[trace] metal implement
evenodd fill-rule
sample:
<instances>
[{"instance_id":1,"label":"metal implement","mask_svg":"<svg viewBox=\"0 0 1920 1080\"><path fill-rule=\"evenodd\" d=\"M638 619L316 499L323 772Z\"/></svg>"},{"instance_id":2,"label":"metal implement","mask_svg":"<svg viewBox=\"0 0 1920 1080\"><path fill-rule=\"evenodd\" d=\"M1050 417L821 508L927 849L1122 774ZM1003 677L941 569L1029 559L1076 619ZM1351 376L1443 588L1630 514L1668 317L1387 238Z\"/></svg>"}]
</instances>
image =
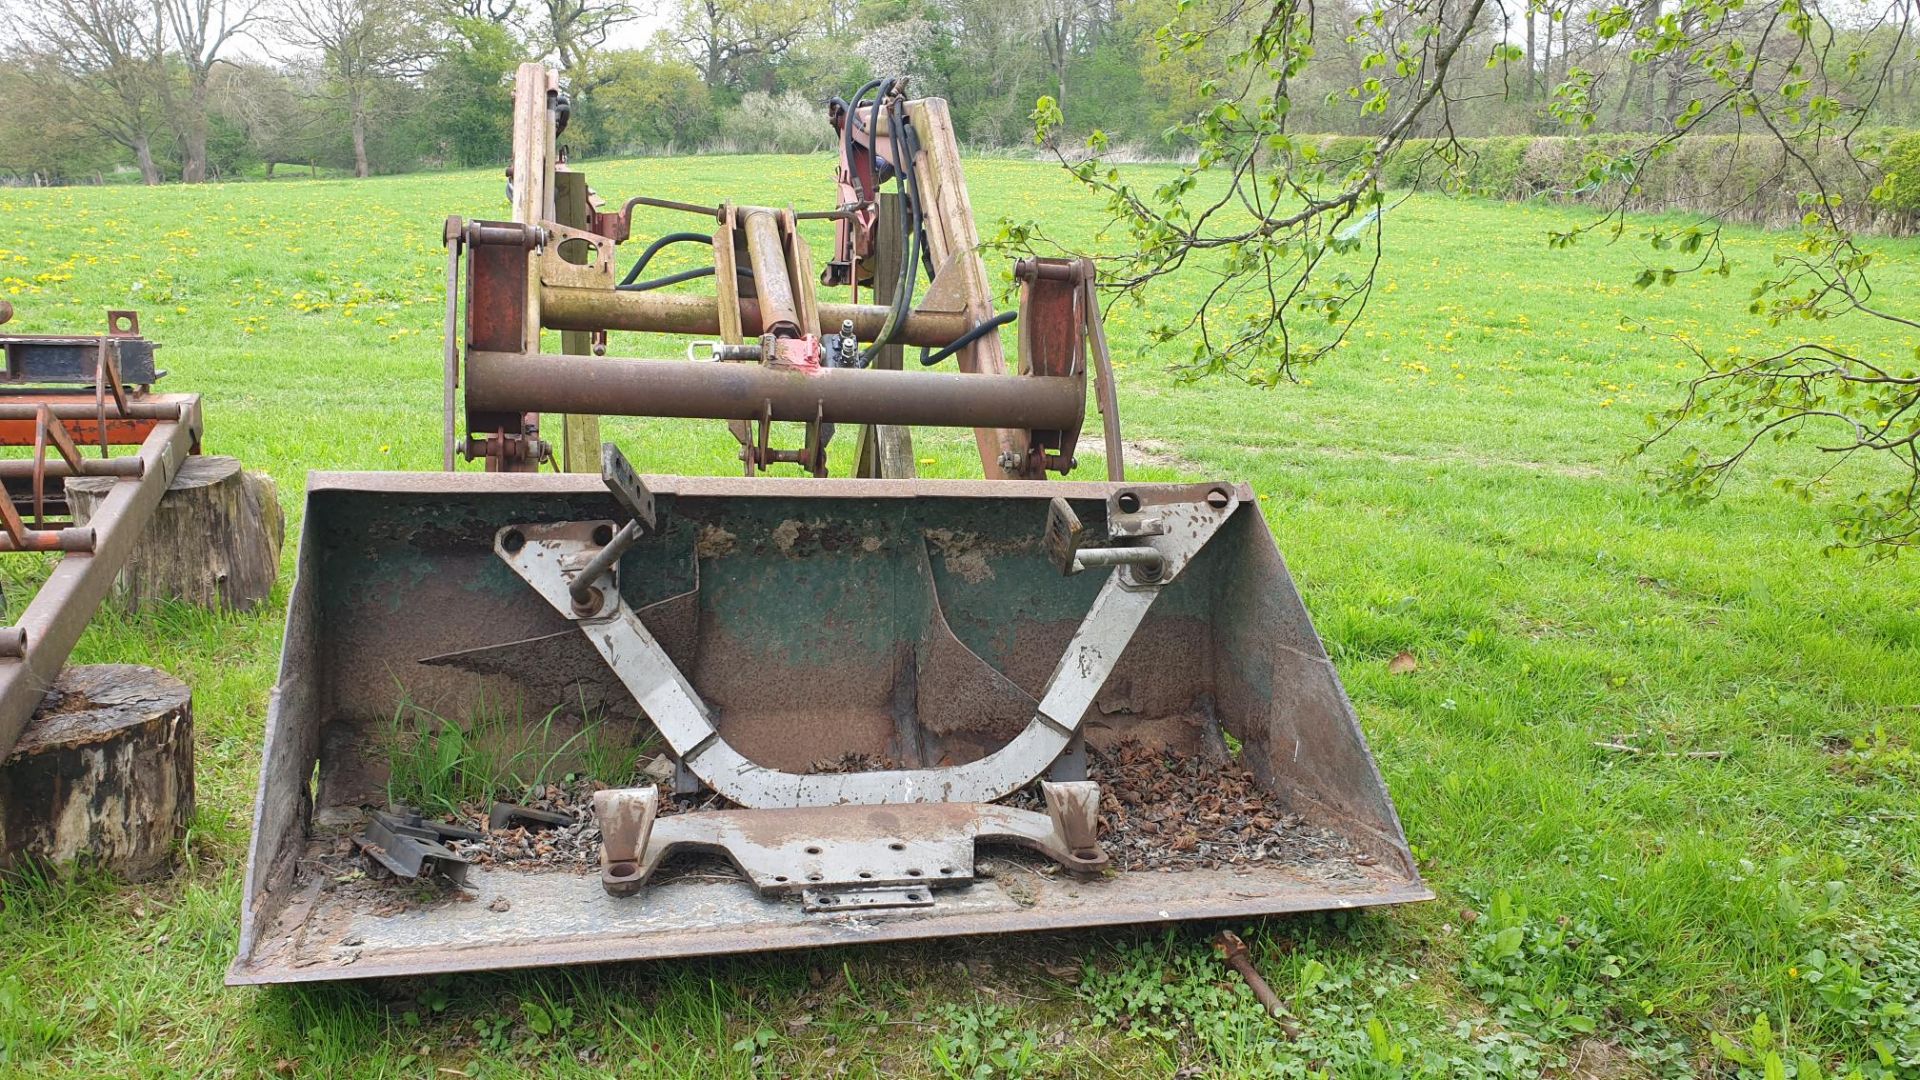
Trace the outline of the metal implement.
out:
<instances>
[{"instance_id":1,"label":"metal implement","mask_svg":"<svg viewBox=\"0 0 1920 1080\"><path fill-rule=\"evenodd\" d=\"M439 875L459 886L466 883L470 862L444 845L448 839L475 840L482 836L476 831L426 820L418 810L400 805L371 814L364 832L354 838L356 845L373 861L393 874L406 878Z\"/></svg>"},{"instance_id":2,"label":"metal implement","mask_svg":"<svg viewBox=\"0 0 1920 1080\"><path fill-rule=\"evenodd\" d=\"M603 822L602 885L611 896L637 894L663 862L681 848L724 854L762 896L839 893L851 895L874 889L935 890L970 885L975 879L975 845L984 842L1009 844L1034 850L1076 874L1097 874L1108 866L1108 856L1090 839L1097 802L1092 783L1045 784L1048 814L983 803L929 802L884 807L850 805L764 810L735 810L657 817L658 788L599 792L595 798L596 815Z\"/></svg>"},{"instance_id":3,"label":"metal implement","mask_svg":"<svg viewBox=\"0 0 1920 1080\"><path fill-rule=\"evenodd\" d=\"M599 476L369 473L312 476L279 680L271 704L234 983L263 983L602 961L1369 906L1429 898L1345 696L1281 559L1259 505L1242 486L639 476L656 524L596 579L604 605L585 617L572 613L570 580L592 562L595 526L619 526L633 511ZM324 822L357 821L385 802L393 716L405 706L458 720L505 702L531 739L554 708L588 709L599 737L663 746L676 766L656 788L645 775L604 777L611 805L596 808L603 865L569 872L503 862L469 869L468 889L511 906L435 905L382 919L378 899L333 889L299 903L312 846L330 843ZM1274 809L1329 838L1331 853L1206 868L1130 869L1142 835L1106 811L1052 816L1038 785L1073 748L1041 713L1075 731L1095 763L1130 746L1248 767ZM1081 548L1153 546L1171 576L1135 589L1111 566L1063 576L1046 549L1053 500L1063 498L1083 527ZM1058 835L1062 851L1095 845L1109 860L1102 876L977 868L1023 858L1070 866L1019 838ZM666 658L645 678L609 661L592 635L635 623ZM1120 650L1109 667L1061 663L1098 606L1114 600L1128 613L1100 632ZM545 547L538 587L503 552L508 528ZM688 810L723 787L747 798L740 810ZM816 767L851 754L875 763L846 771ZM1028 814L1016 835L987 814ZM930 902L864 890L922 888ZM1007 752L1022 737L1065 749ZM961 883L933 885L946 866ZM1230 506L1207 503L1223 487Z\"/></svg>"},{"instance_id":4,"label":"metal implement","mask_svg":"<svg viewBox=\"0 0 1920 1080\"><path fill-rule=\"evenodd\" d=\"M1270 1016L1277 1018L1286 1015L1285 1005L1258 971L1252 960L1249 948L1239 936L1230 930L1222 930L1214 939L1213 946L1216 952L1226 964L1238 973Z\"/></svg>"},{"instance_id":5,"label":"metal implement","mask_svg":"<svg viewBox=\"0 0 1920 1080\"><path fill-rule=\"evenodd\" d=\"M497 801L490 809L488 827L491 832L514 828L546 829L570 824L574 821L570 814L516 805Z\"/></svg>"},{"instance_id":6,"label":"metal implement","mask_svg":"<svg viewBox=\"0 0 1920 1080\"><path fill-rule=\"evenodd\" d=\"M1013 268L1021 284L1018 310L998 313L945 101L907 97L905 79L878 80L828 110L842 143L837 209L806 214L742 201L707 206L637 195L610 212L560 154L556 137L566 115L555 77L533 63L517 74L510 221L446 221L448 305L443 368L444 468L477 459L491 472L529 472L550 464L585 472L601 414L726 420L747 476L791 464L816 477L827 476L835 424L859 424L862 447L884 434L889 453L855 453L861 475L898 478L911 474L910 429L918 425L973 428L984 477L1037 479L1074 470L1090 375L1097 390L1109 478L1124 476L1110 369L1086 260L1026 259ZM700 229L660 235L619 275L614 263L640 205L703 217ZM621 357L610 346L616 330L701 337L672 351L724 363ZM648 262L664 245L706 244L712 265L649 277ZM836 254L818 275L800 224L821 217L834 220ZM952 358L958 372L901 371L899 346L921 346L926 364ZM1004 352L1000 332L1010 320L1018 323L1016 355ZM542 350L542 329L563 331L562 354ZM779 425L799 425L799 445L780 445ZM818 296L820 287L848 287L845 298ZM697 281L696 292L668 290Z\"/></svg>"},{"instance_id":7,"label":"metal implement","mask_svg":"<svg viewBox=\"0 0 1920 1080\"><path fill-rule=\"evenodd\" d=\"M446 472L312 476L250 847L235 984L405 975L1359 907L1430 899L1351 709L1251 492L1241 483L1128 483L1115 387L1090 261L1024 258L1012 266L1018 307L997 312L944 101L909 97L903 79L876 79L828 110L840 142L836 209L812 214L747 200L699 205L639 195L605 210L553 141L566 109L555 78L530 64L518 72L510 221L448 221L449 328L444 353ZM543 796L593 815L550 813L556 832L454 871L491 905L423 904L391 920L379 893L324 887L339 828L363 827L436 726L473 731L584 786ZM601 413L722 422L738 445L743 477L643 475L597 433ZM914 478L913 427L971 428L982 481ZM1100 415L1105 482L1050 481L1076 469L1090 391ZM641 206L692 216L618 267ZM615 333L693 336L649 358L619 355ZM835 253L817 273L804 233L831 219ZM694 270L649 270L652 257L669 246L701 255ZM489 823L540 822L500 803ZM854 477L832 476L846 440Z\"/></svg>"},{"instance_id":8,"label":"metal implement","mask_svg":"<svg viewBox=\"0 0 1920 1080\"><path fill-rule=\"evenodd\" d=\"M138 319L130 312L112 311L107 314L108 333L96 336L0 335L8 366L0 396L0 445L30 452L31 457L0 460L0 552L39 551L65 553L24 608L14 608L14 626L0 628L0 758L13 747L125 562L185 457L199 452L201 431L199 396L149 393L143 386L159 376L152 363L154 345L138 335ZM73 527L63 482L72 476L110 476L116 481L85 528ZM131 448L131 454L108 456L113 448Z\"/></svg>"}]
</instances>

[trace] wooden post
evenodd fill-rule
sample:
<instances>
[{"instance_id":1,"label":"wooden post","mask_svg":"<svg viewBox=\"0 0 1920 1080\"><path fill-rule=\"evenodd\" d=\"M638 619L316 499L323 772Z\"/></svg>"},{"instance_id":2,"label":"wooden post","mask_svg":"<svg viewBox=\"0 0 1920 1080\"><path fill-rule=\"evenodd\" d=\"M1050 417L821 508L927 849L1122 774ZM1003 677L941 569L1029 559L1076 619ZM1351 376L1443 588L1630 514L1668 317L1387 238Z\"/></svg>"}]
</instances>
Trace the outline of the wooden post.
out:
<instances>
[{"instance_id":1,"label":"wooden post","mask_svg":"<svg viewBox=\"0 0 1920 1080\"><path fill-rule=\"evenodd\" d=\"M112 602L130 612L157 600L182 600L209 609L250 610L268 598L277 579L285 521L273 482L263 474L246 472L235 458L195 455L183 462L114 584ZM110 477L79 477L66 480L66 491L77 524L84 526L117 479Z\"/></svg>"},{"instance_id":2,"label":"wooden post","mask_svg":"<svg viewBox=\"0 0 1920 1080\"><path fill-rule=\"evenodd\" d=\"M561 467L563 471L597 473L601 467L601 447L599 416L570 414L558 418L561 429ZM556 169L553 175L556 221L567 226L585 228L589 221L588 187L584 174ZM591 351L591 333L584 331L562 331L560 352L571 355L588 355ZM567 261L584 261L584 253ZM563 248L562 257L567 257Z\"/></svg>"},{"instance_id":3,"label":"wooden post","mask_svg":"<svg viewBox=\"0 0 1920 1080\"><path fill-rule=\"evenodd\" d=\"M855 476L871 478L912 479L918 474L908 427L893 425L863 425L859 430ZM905 254L901 240L904 226L902 198L897 192L882 192L879 197L876 230L874 277L875 301L883 306L892 302ZM902 370L904 349L899 343L882 348L873 365L878 369Z\"/></svg>"},{"instance_id":4,"label":"wooden post","mask_svg":"<svg viewBox=\"0 0 1920 1080\"><path fill-rule=\"evenodd\" d=\"M958 273L970 325L977 325L993 317L994 291L981 255L978 230L965 184L958 143L946 101L931 97L908 102L908 112L923 149L913 163L924 205L927 242L937 274ZM1026 458L1028 433L1020 429L975 429L975 434L985 479L1045 479L1044 470ZM958 366L962 372L1004 375L1007 367L998 332L990 332L956 354Z\"/></svg>"},{"instance_id":5,"label":"wooden post","mask_svg":"<svg viewBox=\"0 0 1920 1080\"><path fill-rule=\"evenodd\" d=\"M176 840L183 836L194 814L193 730L190 690L184 683L157 669L133 665L72 666L64 670L0 770L0 867L14 869L30 862L62 864L85 860L128 880L143 880L166 872Z\"/></svg>"}]
</instances>

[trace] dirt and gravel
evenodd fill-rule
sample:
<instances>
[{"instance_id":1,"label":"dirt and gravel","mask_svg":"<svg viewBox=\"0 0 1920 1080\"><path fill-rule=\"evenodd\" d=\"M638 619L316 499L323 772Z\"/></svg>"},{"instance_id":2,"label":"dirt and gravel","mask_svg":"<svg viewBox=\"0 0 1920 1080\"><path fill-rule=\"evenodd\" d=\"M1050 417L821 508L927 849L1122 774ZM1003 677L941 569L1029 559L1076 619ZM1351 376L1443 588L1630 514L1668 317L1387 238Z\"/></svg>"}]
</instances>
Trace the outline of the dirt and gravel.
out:
<instances>
[{"instance_id":1,"label":"dirt and gravel","mask_svg":"<svg viewBox=\"0 0 1920 1080\"><path fill-rule=\"evenodd\" d=\"M1101 785L1100 837L1117 871L1167 872L1288 864L1351 868L1372 861L1337 834L1311 825L1280 808L1244 765L1128 742L1106 750L1089 750L1088 777ZM465 803L448 821L482 832L477 840L450 840L447 845L479 867L507 866L585 874L598 868L600 834L591 811L593 793L607 786L591 779L547 786L519 805L568 815L571 823L550 827L518 826L495 831L487 828L492 803ZM396 904L396 911L453 891L442 881L383 881L355 871L364 867L346 836L317 838L308 858L333 880L333 887L378 892L377 904ZM884 758L853 754L814 763L808 772L845 773L897 767ZM697 800L662 799L661 814L733 808L723 797L710 793ZM1037 784L1004 800L1008 805L1045 812Z\"/></svg>"},{"instance_id":2,"label":"dirt and gravel","mask_svg":"<svg viewBox=\"0 0 1920 1080\"><path fill-rule=\"evenodd\" d=\"M1100 838L1116 870L1165 872L1278 863L1299 864L1335 861L1362 865L1370 860L1336 833L1309 825L1300 816L1283 811L1247 768L1236 761L1176 753L1127 741L1107 750L1089 749L1087 777L1101 785ZM1045 811L1036 785L1004 800L1007 804Z\"/></svg>"}]
</instances>

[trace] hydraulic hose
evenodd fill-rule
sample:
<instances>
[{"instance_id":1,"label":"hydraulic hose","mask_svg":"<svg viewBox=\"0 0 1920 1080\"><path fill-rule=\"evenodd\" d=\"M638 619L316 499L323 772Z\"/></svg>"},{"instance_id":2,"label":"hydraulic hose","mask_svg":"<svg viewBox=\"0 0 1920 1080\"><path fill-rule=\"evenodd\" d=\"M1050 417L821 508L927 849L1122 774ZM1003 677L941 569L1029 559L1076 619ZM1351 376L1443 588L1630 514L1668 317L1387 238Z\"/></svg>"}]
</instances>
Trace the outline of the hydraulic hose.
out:
<instances>
[{"instance_id":1,"label":"hydraulic hose","mask_svg":"<svg viewBox=\"0 0 1920 1080\"><path fill-rule=\"evenodd\" d=\"M633 285L655 254L668 245L685 242L695 242L711 245L713 239L710 235L691 232L676 232L663 235L651 243L642 253L620 283L621 288Z\"/></svg>"},{"instance_id":2,"label":"hydraulic hose","mask_svg":"<svg viewBox=\"0 0 1920 1080\"><path fill-rule=\"evenodd\" d=\"M977 325L938 351L921 357L921 363L926 366L932 366L951 356L989 333L1016 320L1018 316L1018 311L1007 311Z\"/></svg>"},{"instance_id":3,"label":"hydraulic hose","mask_svg":"<svg viewBox=\"0 0 1920 1080\"><path fill-rule=\"evenodd\" d=\"M615 286L616 291L644 292L687 281L714 275L717 271L711 266L705 266L637 283L628 282ZM736 272L739 277L752 279L752 271L745 267L737 267Z\"/></svg>"},{"instance_id":4,"label":"hydraulic hose","mask_svg":"<svg viewBox=\"0 0 1920 1080\"><path fill-rule=\"evenodd\" d=\"M917 181L912 169L911 129L897 103L888 109L889 132L898 157L905 150L905 163L896 169L896 186L901 195L906 219L907 245L887 320L875 340L860 356L857 366L867 367L884 347L888 346L911 310L919 265L923 258L924 217ZM880 100L876 97L872 123L877 125ZM895 84L889 79L881 91L882 95Z\"/></svg>"}]
</instances>

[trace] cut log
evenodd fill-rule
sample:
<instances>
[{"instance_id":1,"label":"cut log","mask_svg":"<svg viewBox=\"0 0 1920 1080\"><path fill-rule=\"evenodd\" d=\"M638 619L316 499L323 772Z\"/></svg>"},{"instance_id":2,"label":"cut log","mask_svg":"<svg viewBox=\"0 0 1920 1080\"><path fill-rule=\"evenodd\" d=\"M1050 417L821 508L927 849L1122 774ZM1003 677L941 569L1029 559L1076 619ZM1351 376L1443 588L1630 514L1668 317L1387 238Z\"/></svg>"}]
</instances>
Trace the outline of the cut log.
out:
<instances>
[{"instance_id":1,"label":"cut log","mask_svg":"<svg viewBox=\"0 0 1920 1080\"><path fill-rule=\"evenodd\" d=\"M179 600L208 609L250 610L268 598L277 579L285 521L273 482L265 475L244 470L234 457L189 456L174 478L115 583L111 601L122 610L135 611L155 601ZM76 524L84 526L116 480L110 477L68 478L65 486Z\"/></svg>"},{"instance_id":2,"label":"cut log","mask_svg":"<svg viewBox=\"0 0 1920 1080\"><path fill-rule=\"evenodd\" d=\"M190 689L181 681L156 669L134 665L69 666L60 676L0 770L0 868L13 869L32 863L63 865L84 860L128 880L145 880L167 872L175 846L191 822L194 804L193 730Z\"/></svg>"}]
</instances>

